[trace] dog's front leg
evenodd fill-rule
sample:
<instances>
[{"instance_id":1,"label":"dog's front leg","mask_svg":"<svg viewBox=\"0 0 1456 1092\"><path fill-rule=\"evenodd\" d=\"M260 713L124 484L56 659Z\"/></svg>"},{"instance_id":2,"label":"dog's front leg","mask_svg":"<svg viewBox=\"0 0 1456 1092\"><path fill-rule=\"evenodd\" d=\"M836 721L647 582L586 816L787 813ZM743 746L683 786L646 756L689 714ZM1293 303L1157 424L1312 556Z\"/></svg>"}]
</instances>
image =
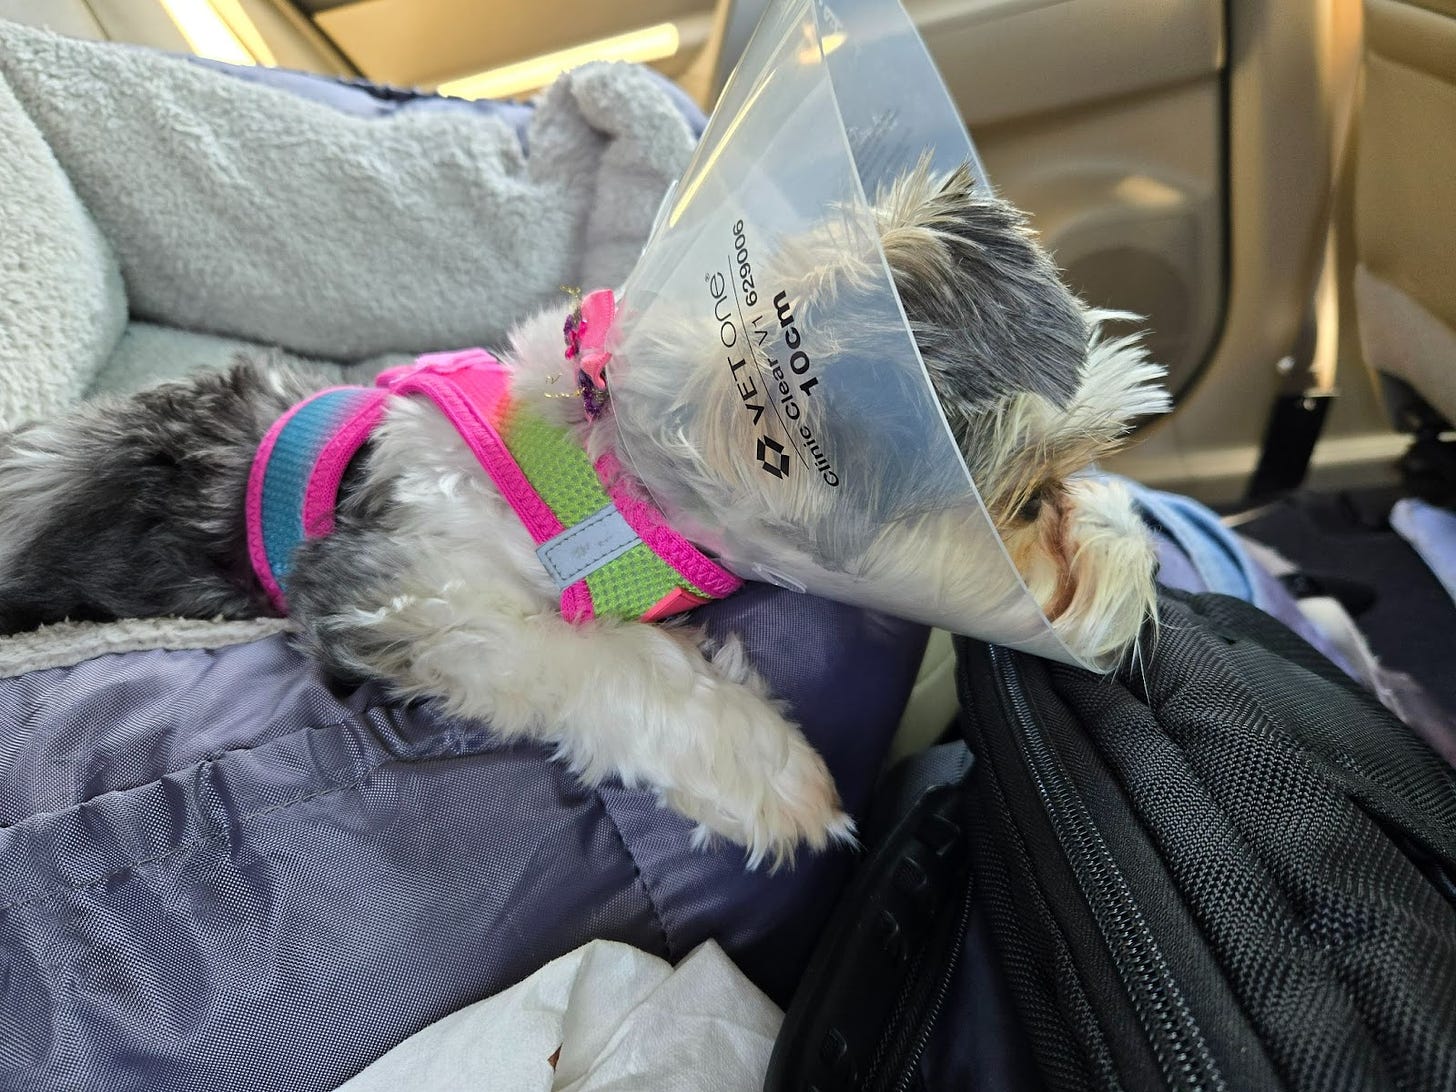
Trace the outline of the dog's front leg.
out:
<instances>
[{"instance_id":1,"label":"dog's front leg","mask_svg":"<svg viewBox=\"0 0 1456 1092\"><path fill-rule=\"evenodd\" d=\"M852 838L852 822L841 810L832 778L819 755L769 697L736 641L707 649L696 631L635 623L573 624L524 602L512 589L464 583L428 594L403 595L378 608L302 619L315 631L322 652L345 666L387 679L401 695L438 698L453 714L486 721L504 737L531 737L554 745L556 755L590 784L614 774L628 784L650 786L664 803L696 822L701 842L718 834L746 847L750 866L787 861L801 841L816 849Z\"/></svg>"}]
</instances>

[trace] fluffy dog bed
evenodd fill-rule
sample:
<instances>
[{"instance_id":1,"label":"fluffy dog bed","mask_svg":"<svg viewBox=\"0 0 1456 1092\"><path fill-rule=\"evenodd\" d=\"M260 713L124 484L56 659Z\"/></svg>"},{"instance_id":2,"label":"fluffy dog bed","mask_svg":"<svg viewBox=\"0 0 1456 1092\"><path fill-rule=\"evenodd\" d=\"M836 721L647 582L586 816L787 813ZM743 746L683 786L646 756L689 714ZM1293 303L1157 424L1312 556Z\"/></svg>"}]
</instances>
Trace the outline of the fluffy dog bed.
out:
<instances>
[{"instance_id":1,"label":"fluffy dog bed","mask_svg":"<svg viewBox=\"0 0 1456 1092\"><path fill-rule=\"evenodd\" d=\"M0 643L0 1083L7 1090L323 1090L334 1086L431 1021L504 988L592 937L618 940L675 961L710 936L775 999L785 1001L849 864L845 853L802 860L795 872L746 875L739 850L690 851L686 822L616 784L589 791L534 747L499 745L485 728L390 702L375 688L341 689L291 650L277 622L64 626ZM237 73L124 47L80 43L0 24L0 429L53 412L95 392L132 389L265 344L331 372L370 374L383 358L498 341L511 322L568 286L615 285L630 267L666 187L686 163L700 121L650 72L623 66L593 66L563 79L531 110L389 93L282 73ZM758 586L702 613L711 629L736 632L834 767L849 808L862 809L917 669L924 632L820 601Z\"/></svg>"}]
</instances>

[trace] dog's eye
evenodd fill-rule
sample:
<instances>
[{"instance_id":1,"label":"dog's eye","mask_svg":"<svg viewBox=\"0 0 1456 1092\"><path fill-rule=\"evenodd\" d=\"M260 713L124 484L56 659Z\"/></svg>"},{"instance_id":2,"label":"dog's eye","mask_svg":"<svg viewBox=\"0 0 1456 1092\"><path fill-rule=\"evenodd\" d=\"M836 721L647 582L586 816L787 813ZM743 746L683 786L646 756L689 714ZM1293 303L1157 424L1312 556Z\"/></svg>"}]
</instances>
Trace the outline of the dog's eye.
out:
<instances>
[{"instance_id":1,"label":"dog's eye","mask_svg":"<svg viewBox=\"0 0 1456 1092\"><path fill-rule=\"evenodd\" d=\"M1044 501L1043 491L1038 490L1030 495L1017 512L1017 519L1023 522L1030 523L1035 521L1041 513Z\"/></svg>"}]
</instances>

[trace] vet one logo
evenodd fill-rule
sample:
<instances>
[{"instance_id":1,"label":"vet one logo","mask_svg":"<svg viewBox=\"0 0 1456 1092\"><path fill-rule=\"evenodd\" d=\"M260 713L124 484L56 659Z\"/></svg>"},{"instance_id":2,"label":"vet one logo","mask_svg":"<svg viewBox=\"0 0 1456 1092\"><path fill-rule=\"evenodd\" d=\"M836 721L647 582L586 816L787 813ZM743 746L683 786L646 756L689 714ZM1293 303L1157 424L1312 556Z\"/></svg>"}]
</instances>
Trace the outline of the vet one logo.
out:
<instances>
[{"instance_id":1,"label":"vet one logo","mask_svg":"<svg viewBox=\"0 0 1456 1092\"><path fill-rule=\"evenodd\" d=\"M783 446L768 436L764 435L760 437L757 443L757 457L763 470L777 478L786 478L790 468L790 461Z\"/></svg>"},{"instance_id":2,"label":"vet one logo","mask_svg":"<svg viewBox=\"0 0 1456 1092\"><path fill-rule=\"evenodd\" d=\"M716 269L703 275L712 301L712 310L730 379L753 428L759 427L766 408L771 408L795 453L790 457L786 446L761 432L756 444L756 456L763 471L780 480L787 478L793 456L832 489L841 484L819 432L809 421L809 404L818 397L820 382L786 290L778 291L772 299L773 315L778 321L783 345L770 345L772 320L765 309L752 314L751 320L743 308L756 309L760 301L750 262L745 222L740 219L733 224L733 249L728 274Z\"/></svg>"}]
</instances>

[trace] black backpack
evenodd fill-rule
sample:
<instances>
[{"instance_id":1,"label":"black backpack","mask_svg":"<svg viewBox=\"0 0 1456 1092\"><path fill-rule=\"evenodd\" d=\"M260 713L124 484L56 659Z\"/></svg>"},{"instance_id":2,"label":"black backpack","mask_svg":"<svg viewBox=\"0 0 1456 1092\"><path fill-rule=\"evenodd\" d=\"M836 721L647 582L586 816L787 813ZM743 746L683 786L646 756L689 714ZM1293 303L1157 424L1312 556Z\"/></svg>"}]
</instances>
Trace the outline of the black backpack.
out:
<instances>
[{"instance_id":1,"label":"black backpack","mask_svg":"<svg viewBox=\"0 0 1456 1092\"><path fill-rule=\"evenodd\" d=\"M936 748L899 774L869 832L873 848L825 934L780 1033L766 1087L770 1090L965 1088L1310 1090L1456 1090L1456 773L1372 697L1281 624L1236 599L1168 593L1160 603L1160 627L1143 661L1109 679L966 639L957 643L965 745Z\"/></svg>"}]
</instances>

